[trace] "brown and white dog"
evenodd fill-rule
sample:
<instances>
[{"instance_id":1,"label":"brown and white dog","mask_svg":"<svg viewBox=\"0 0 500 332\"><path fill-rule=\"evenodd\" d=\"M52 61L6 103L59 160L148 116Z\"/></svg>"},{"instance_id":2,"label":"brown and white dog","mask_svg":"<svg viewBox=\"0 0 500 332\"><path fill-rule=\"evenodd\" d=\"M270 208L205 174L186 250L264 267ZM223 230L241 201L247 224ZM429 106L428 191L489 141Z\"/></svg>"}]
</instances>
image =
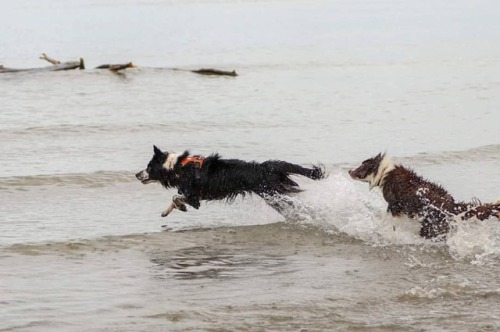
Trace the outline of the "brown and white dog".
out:
<instances>
[{"instance_id":1,"label":"brown and white dog","mask_svg":"<svg viewBox=\"0 0 500 332\"><path fill-rule=\"evenodd\" d=\"M484 220L494 216L500 219L500 201L484 204L477 200L470 202L456 202L452 196L441 186L424 179L412 170L403 166L395 164L383 153L366 160L354 170L349 170L349 174L353 179L369 183L370 190L377 186L381 188L384 198L388 204L387 210L394 216L404 215L417 220L421 223L420 236L427 238L433 238L447 233L450 229L450 220L457 216L464 220L474 217L480 220Z\"/></svg>"}]
</instances>

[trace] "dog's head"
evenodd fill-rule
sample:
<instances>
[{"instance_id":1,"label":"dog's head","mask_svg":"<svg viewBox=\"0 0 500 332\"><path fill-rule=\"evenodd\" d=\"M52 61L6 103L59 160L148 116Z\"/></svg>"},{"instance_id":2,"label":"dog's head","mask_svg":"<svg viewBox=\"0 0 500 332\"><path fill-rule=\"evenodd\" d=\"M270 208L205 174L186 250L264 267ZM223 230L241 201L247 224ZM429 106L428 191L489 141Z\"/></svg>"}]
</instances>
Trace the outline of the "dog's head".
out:
<instances>
[{"instance_id":1,"label":"dog's head","mask_svg":"<svg viewBox=\"0 0 500 332\"><path fill-rule=\"evenodd\" d=\"M136 178L144 184L146 184L160 181L162 180L163 172L165 165L166 164L170 154L167 152L163 152L158 148L154 145L154 154L152 158L145 169L141 171L136 174Z\"/></svg>"},{"instance_id":2,"label":"dog's head","mask_svg":"<svg viewBox=\"0 0 500 332\"><path fill-rule=\"evenodd\" d=\"M383 154L379 153L379 154L362 162L360 166L353 170L349 170L349 174L352 179L370 183L370 189L374 188L373 187L382 185L383 180L385 176L390 170L394 169L394 166L390 160L386 157L385 153Z\"/></svg>"}]
</instances>

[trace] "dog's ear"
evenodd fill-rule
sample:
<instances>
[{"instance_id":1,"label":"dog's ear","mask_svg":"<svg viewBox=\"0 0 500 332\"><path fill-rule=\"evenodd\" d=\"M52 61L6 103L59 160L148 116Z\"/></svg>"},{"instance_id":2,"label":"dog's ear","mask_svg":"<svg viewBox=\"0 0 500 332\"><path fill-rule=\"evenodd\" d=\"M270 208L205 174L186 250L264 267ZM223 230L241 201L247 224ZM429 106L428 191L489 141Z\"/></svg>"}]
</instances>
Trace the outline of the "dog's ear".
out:
<instances>
[{"instance_id":1,"label":"dog's ear","mask_svg":"<svg viewBox=\"0 0 500 332\"><path fill-rule=\"evenodd\" d=\"M386 155L384 151L383 155L382 153L380 153L376 156L373 158L377 161L380 161L384 159L385 155Z\"/></svg>"},{"instance_id":2,"label":"dog's ear","mask_svg":"<svg viewBox=\"0 0 500 332\"><path fill-rule=\"evenodd\" d=\"M153 148L154 146L154 154L156 155L160 155L164 153L159 149L159 148L154 145Z\"/></svg>"}]
</instances>

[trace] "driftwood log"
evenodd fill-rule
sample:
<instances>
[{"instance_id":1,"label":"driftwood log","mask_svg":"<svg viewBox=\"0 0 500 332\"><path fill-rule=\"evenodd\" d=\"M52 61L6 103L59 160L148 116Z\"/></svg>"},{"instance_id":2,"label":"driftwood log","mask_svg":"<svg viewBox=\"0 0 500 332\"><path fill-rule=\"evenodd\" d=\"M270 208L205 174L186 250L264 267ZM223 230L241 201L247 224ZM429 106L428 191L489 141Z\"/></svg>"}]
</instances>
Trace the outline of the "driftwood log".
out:
<instances>
[{"instance_id":1,"label":"driftwood log","mask_svg":"<svg viewBox=\"0 0 500 332\"><path fill-rule=\"evenodd\" d=\"M84 61L81 57L79 61L72 61L62 62L53 58L49 57L44 53L39 59L46 60L53 65L45 67L37 68L8 68L0 65L0 73L18 72L33 71L57 71L79 69L85 69Z\"/></svg>"},{"instance_id":2,"label":"driftwood log","mask_svg":"<svg viewBox=\"0 0 500 332\"><path fill-rule=\"evenodd\" d=\"M202 75L210 75L229 76L234 76L232 77L238 76L235 70L231 71L227 71L215 69L207 68L201 68L203 69L195 70L191 70L191 72L196 73Z\"/></svg>"}]
</instances>

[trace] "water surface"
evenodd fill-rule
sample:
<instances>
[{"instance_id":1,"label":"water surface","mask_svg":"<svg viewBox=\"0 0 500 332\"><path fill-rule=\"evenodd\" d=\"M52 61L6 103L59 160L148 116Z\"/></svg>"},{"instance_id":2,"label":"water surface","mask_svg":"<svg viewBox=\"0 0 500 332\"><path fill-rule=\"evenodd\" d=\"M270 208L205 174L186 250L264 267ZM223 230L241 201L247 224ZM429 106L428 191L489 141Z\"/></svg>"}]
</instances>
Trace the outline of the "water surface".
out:
<instances>
[{"instance_id":1,"label":"water surface","mask_svg":"<svg viewBox=\"0 0 500 332\"><path fill-rule=\"evenodd\" d=\"M0 312L0 330L17 331L182 331L197 330L258 331L322 330L411 331L431 330L472 331L500 329L499 297L500 227L497 220L458 224L444 244L420 239L416 222L388 217L381 193L349 179L346 170L381 151L448 189L457 199L491 201L499 198L500 140L500 96L497 4L489 2L307 1L92 1L52 1L43 4L27 0L3 4L0 25L0 65L22 68L45 66L38 56L43 52L62 60L84 58L88 69L81 71L2 74L0 78ZM293 198L305 207L294 220L286 220L254 196L229 205L213 202L186 213L175 212L164 220L159 216L175 192L140 184L133 176L151 159L153 143L165 150L210 154L215 151L226 157L253 160L281 159L305 165L322 161L331 174L324 182L296 179L306 191ZM238 71L239 77L207 77L176 69L197 69L205 67ZM99 64L131 61L139 66L120 75L92 69Z\"/></svg>"}]
</instances>

